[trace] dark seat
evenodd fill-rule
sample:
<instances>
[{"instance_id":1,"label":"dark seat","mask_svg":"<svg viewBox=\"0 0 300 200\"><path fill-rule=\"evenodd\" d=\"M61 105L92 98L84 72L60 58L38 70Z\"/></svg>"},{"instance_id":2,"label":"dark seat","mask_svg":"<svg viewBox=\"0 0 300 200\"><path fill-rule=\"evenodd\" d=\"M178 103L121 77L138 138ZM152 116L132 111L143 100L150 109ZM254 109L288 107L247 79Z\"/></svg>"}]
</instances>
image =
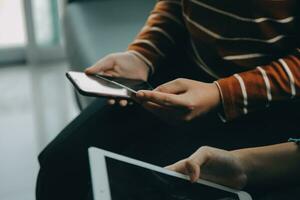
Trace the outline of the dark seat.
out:
<instances>
[{"instance_id":1,"label":"dark seat","mask_svg":"<svg viewBox=\"0 0 300 200\"><path fill-rule=\"evenodd\" d=\"M127 46L131 42L142 27L146 20L155 3L155 0L148 0L144 1L138 0L71 0L67 2L64 20L64 31L65 35L68 60L72 70L81 71L88 67L107 54L126 50ZM83 108L87 106L93 98L82 97L77 94L79 105Z\"/></svg>"}]
</instances>

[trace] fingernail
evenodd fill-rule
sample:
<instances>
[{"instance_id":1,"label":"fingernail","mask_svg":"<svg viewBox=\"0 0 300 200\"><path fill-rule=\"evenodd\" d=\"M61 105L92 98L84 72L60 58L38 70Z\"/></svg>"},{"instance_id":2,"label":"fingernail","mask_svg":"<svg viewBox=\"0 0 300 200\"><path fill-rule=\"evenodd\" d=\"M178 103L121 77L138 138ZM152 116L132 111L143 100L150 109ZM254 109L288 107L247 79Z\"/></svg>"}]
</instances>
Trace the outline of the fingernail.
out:
<instances>
[{"instance_id":1,"label":"fingernail","mask_svg":"<svg viewBox=\"0 0 300 200\"><path fill-rule=\"evenodd\" d=\"M110 105L114 105L115 104L115 100L111 99L106 102Z\"/></svg>"},{"instance_id":2,"label":"fingernail","mask_svg":"<svg viewBox=\"0 0 300 200\"><path fill-rule=\"evenodd\" d=\"M127 106L127 102L121 102L118 104L122 107L126 107Z\"/></svg>"},{"instance_id":3,"label":"fingernail","mask_svg":"<svg viewBox=\"0 0 300 200\"><path fill-rule=\"evenodd\" d=\"M144 92L139 92L136 94L138 95L136 96L141 98L145 96Z\"/></svg>"}]
</instances>

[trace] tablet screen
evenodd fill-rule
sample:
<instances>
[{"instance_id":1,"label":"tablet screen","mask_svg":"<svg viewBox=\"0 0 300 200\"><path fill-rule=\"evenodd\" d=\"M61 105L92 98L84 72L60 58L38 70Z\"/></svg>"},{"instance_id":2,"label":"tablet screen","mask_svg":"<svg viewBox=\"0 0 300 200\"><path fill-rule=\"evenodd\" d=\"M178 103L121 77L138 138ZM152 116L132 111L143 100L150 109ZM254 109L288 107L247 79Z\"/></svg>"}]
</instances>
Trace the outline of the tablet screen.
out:
<instances>
[{"instance_id":1,"label":"tablet screen","mask_svg":"<svg viewBox=\"0 0 300 200\"><path fill-rule=\"evenodd\" d=\"M113 158L105 157L107 167L107 171L111 195L112 200L186 200L197 200L201 199L208 200L239 200L239 198L236 194L211 187L201 184L195 183L193 184L186 180L154 171L114 159Z\"/></svg>"}]
</instances>

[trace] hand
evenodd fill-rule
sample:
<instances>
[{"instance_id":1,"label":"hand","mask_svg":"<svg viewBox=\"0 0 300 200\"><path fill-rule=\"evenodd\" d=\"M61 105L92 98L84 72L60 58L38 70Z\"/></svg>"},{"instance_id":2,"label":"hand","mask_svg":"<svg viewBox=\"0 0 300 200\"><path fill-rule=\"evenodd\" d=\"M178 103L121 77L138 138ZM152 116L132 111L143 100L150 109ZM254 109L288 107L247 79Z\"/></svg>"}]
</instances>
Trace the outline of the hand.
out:
<instances>
[{"instance_id":1,"label":"hand","mask_svg":"<svg viewBox=\"0 0 300 200\"><path fill-rule=\"evenodd\" d=\"M133 54L129 52L124 52L122 53L117 53L111 54L103 58L97 62L97 63L90 67L85 70L85 73L90 74L97 74L97 73L108 76L128 78L129 79L135 79L142 80L146 81L148 78L149 68L143 61ZM121 106L125 106L128 104L127 100L120 100L119 103ZM107 102L110 104L115 104L115 100L111 99Z\"/></svg>"},{"instance_id":2,"label":"hand","mask_svg":"<svg viewBox=\"0 0 300 200\"><path fill-rule=\"evenodd\" d=\"M200 148L192 155L188 158L180 161L174 164L167 167L166 168L170 170L185 174L189 176L192 182L196 182L200 178L204 179L223 185L233 188L238 189L244 188L247 183L247 177L245 168L243 163L239 157L235 156L234 152L227 151L210 147L205 146Z\"/></svg>"},{"instance_id":3,"label":"hand","mask_svg":"<svg viewBox=\"0 0 300 200\"><path fill-rule=\"evenodd\" d=\"M205 83L191 80L187 79L178 79L165 84L158 87L153 91L139 91L137 94L137 98L145 108L158 115L158 116L168 120L172 118L176 121L189 121L199 116L201 116L216 108L220 105L220 95L218 87L215 83Z\"/></svg>"}]
</instances>

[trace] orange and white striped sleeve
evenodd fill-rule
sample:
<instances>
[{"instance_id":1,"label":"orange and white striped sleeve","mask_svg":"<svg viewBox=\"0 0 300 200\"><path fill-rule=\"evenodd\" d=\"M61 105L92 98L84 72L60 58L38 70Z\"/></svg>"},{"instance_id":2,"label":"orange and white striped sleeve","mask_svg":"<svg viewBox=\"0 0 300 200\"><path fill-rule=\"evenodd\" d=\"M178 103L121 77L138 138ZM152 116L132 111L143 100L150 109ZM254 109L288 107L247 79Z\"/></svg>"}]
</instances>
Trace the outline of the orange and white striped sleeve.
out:
<instances>
[{"instance_id":1,"label":"orange and white striped sleeve","mask_svg":"<svg viewBox=\"0 0 300 200\"><path fill-rule=\"evenodd\" d=\"M300 98L300 49L298 48L291 54L285 57L272 62L268 65L264 66L259 66L253 70L233 75L233 76L216 81L222 96L225 118L227 120L232 120L241 116L270 106L274 103L285 102Z\"/></svg>"},{"instance_id":2,"label":"orange and white striped sleeve","mask_svg":"<svg viewBox=\"0 0 300 200\"><path fill-rule=\"evenodd\" d=\"M184 25L182 14L182 7L181 0L159 0L156 4L154 9L151 13L144 27L133 42L128 46L128 51L134 54L138 57L142 59L150 68L153 73L161 61L172 54L172 50L173 52L183 40L186 35L186 29Z\"/></svg>"}]
</instances>

